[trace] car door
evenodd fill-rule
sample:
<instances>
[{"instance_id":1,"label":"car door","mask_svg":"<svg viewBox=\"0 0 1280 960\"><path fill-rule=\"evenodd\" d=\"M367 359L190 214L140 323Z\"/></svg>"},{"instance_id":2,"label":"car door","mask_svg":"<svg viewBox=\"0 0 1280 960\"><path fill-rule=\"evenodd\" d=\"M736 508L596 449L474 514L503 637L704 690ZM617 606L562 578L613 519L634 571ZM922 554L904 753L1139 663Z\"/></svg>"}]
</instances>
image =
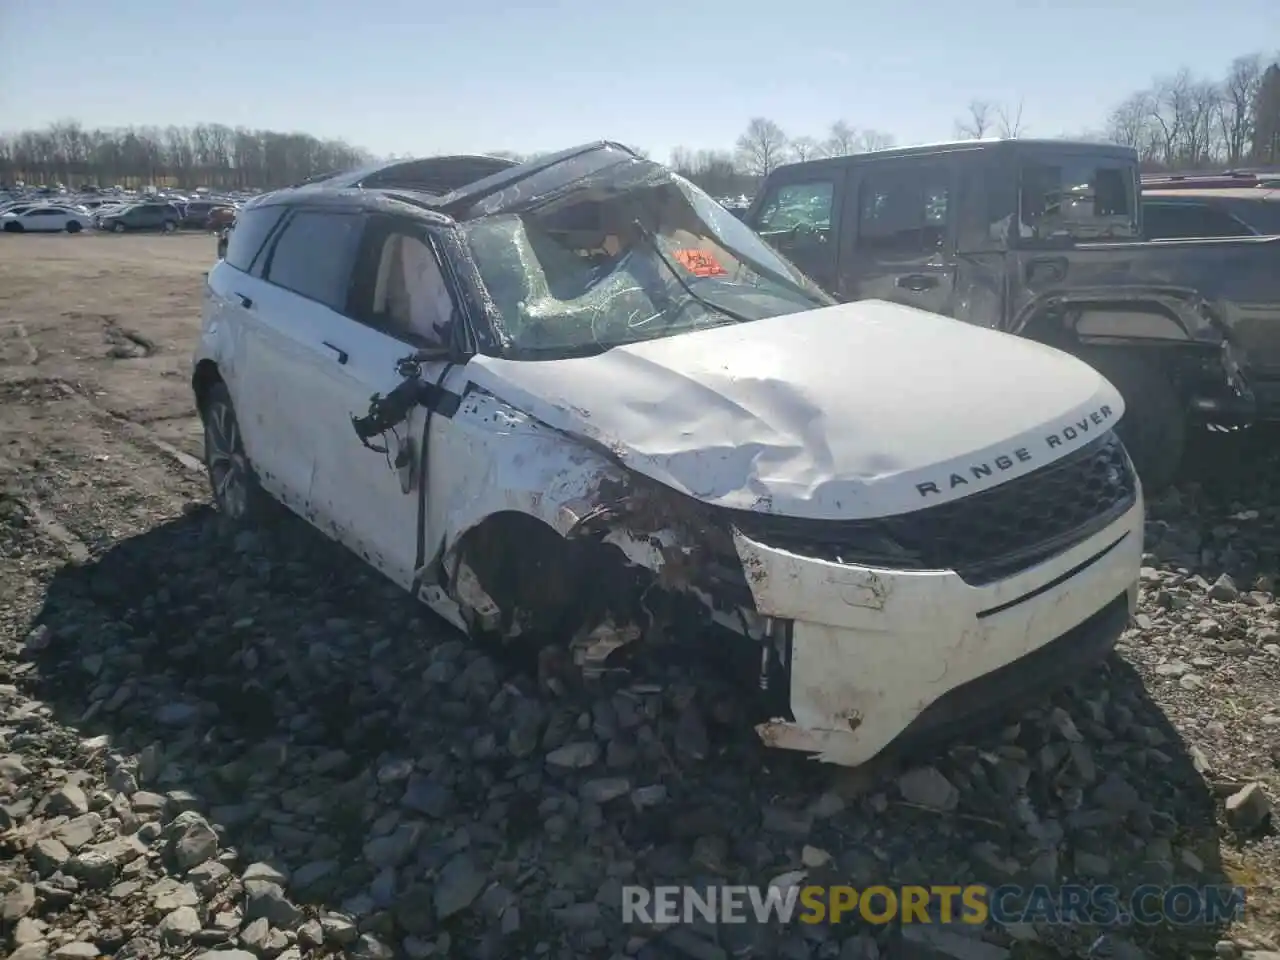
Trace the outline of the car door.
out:
<instances>
[{"instance_id":1,"label":"car door","mask_svg":"<svg viewBox=\"0 0 1280 960\"><path fill-rule=\"evenodd\" d=\"M319 444L324 443L324 430L314 411L315 389L312 379L317 363L313 353L327 337L316 333L342 305L349 280L352 256L364 217L356 211L290 208L281 218L247 272L236 275L227 292L236 331L233 363L236 379L233 399L244 430L247 450L264 486L294 511L316 521L312 492Z\"/></svg>"},{"instance_id":2,"label":"car door","mask_svg":"<svg viewBox=\"0 0 1280 960\"><path fill-rule=\"evenodd\" d=\"M62 229L62 219L54 208L38 207L27 212L22 220L24 229L29 231L50 232Z\"/></svg>"},{"instance_id":3,"label":"car door","mask_svg":"<svg viewBox=\"0 0 1280 960\"><path fill-rule=\"evenodd\" d=\"M386 394L404 381L396 369L402 360L422 347L443 348L457 320L456 299L435 239L423 225L409 218L375 215L366 220L345 309L318 316L310 334L309 406L321 433L312 496L318 519L338 539L401 586L410 588L425 548L426 487L422 476L424 444L437 447L449 424L465 373L442 359L420 362L421 379L438 397L411 409L406 420L372 443L385 449L381 452L363 445L352 425L352 418L366 415L373 393Z\"/></svg>"},{"instance_id":4,"label":"car door","mask_svg":"<svg viewBox=\"0 0 1280 960\"><path fill-rule=\"evenodd\" d=\"M839 214L842 204L845 168L836 166L810 168L802 167L770 180L761 199L749 219L749 225L769 243L829 293L835 293L840 232Z\"/></svg>"},{"instance_id":5,"label":"car door","mask_svg":"<svg viewBox=\"0 0 1280 960\"><path fill-rule=\"evenodd\" d=\"M956 268L955 254L957 173L955 164L945 158L925 157L866 163L857 168L845 196L844 231L839 295L844 299L881 299L905 304L944 315L952 315Z\"/></svg>"},{"instance_id":6,"label":"car door","mask_svg":"<svg viewBox=\"0 0 1280 960\"><path fill-rule=\"evenodd\" d=\"M264 302L269 302L274 310L290 311L289 302L274 297L262 276L272 241L288 209L283 206L254 208L231 237L225 257L210 270L206 285L206 335L224 346L219 362L221 373L230 390L245 448L264 488L283 501L297 503L297 490L309 482L309 465L288 451L291 413L278 405L277 396L288 387L277 380L278 354L288 354L286 330L290 319L264 313Z\"/></svg>"}]
</instances>

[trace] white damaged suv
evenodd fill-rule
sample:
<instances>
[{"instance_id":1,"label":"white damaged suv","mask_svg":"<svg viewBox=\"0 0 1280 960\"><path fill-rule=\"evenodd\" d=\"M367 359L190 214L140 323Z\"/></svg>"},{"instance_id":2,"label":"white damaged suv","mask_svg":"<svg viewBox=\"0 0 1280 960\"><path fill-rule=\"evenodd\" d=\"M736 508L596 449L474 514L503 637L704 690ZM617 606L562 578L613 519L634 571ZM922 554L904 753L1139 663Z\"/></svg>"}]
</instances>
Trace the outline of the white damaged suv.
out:
<instances>
[{"instance_id":1,"label":"white damaged suv","mask_svg":"<svg viewBox=\"0 0 1280 960\"><path fill-rule=\"evenodd\" d=\"M641 644L703 644L726 663L749 664L750 687L759 689L758 731L765 743L855 766L892 744L954 732L959 721L1047 691L1108 654L1134 608L1143 537L1141 487L1113 429L1124 411L1116 389L1086 364L1048 347L883 301L836 304L695 185L613 143L595 143L521 165L489 157L447 157L387 164L268 194L243 207L224 258L209 272L193 380L216 505L234 521L252 521L271 499L283 503L474 637L519 644L561 644L589 671Z\"/></svg>"}]
</instances>

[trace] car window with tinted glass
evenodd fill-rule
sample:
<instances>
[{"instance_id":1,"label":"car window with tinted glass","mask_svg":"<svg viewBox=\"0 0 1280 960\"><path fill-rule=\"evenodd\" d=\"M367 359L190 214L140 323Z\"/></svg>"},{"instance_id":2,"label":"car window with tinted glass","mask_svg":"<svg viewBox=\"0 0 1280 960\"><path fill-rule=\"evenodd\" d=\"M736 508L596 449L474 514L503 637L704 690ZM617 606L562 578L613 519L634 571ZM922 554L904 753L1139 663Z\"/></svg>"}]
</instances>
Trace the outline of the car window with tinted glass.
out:
<instances>
[{"instance_id":1,"label":"car window with tinted glass","mask_svg":"<svg viewBox=\"0 0 1280 960\"><path fill-rule=\"evenodd\" d=\"M265 280L339 311L345 310L354 253L363 224L363 218L359 214L316 210L298 210L287 222L273 248L267 265Z\"/></svg>"},{"instance_id":2,"label":"car window with tinted glass","mask_svg":"<svg viewBox=\"0 0 1280 960\"><path fill-rule=\"evenodd\" d=\"M279 221L286 209L282 205L249 210L240 214L236 225L230 235L224 262L235 268L249 273L255 260L272 229Z\"/></svg>"},{"instance_id":3,"label":"car window with tinted glass","mask_svg":"<svg viewBox=\"0 0 1280 960\"><path fill-rule=\"evenodd\" d=\"M865 176L859 189L859 226L857 243L859 248L891 254L912 254L932 252L942 247L946 239L951 216L949 173L945 167L908 167L903 169L871 170Z\"/></svg>"},{"instance_id":4,"label":"car window with tinted glass","mask_svg":"<svg viewBox=\"0 0 1280 960\"><path fill-rule=\"evenodd\" d=\"M1149 239L1218 238L1246 236L1251 234L1250 230L1228 213L1203 203L1169 202L1146 202L1143 207L1144 235Z\"/></svg>"}]
</instances>

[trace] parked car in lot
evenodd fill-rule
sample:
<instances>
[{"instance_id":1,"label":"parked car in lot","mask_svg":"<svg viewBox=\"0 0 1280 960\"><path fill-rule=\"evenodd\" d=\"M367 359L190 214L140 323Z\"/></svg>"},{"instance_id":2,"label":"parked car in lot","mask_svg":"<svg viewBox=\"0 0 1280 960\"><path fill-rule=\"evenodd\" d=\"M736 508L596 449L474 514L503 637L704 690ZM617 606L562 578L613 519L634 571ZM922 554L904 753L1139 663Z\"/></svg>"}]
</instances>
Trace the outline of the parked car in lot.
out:
<instances>
[{"instance_id":1,"label":"parked car in lot","mask_svg":"<svg viewBox=\"0 0 1280 960\"><path fill-rule=\"evenodd\" d=\"M60 232L77 233L91 225L92 221L89 213L71 207L39 204L19 208L0 214L0 228L7 232Z\"/></svg>"},{"instance_id":2,"label":"parked car in lot","mask_svg":"<svg viewBox=\"0 0 1280 960\"><path fill-rule=\"evenodd\" d=\"M1280 237L1144 242L1137 155L1130 147L1065 141L1020 139L973 141L895 149L786 165L770 173L745 221L841 302L878 298L908 304L979 326L994 327L1071 352L1104 373L1125 397L1127 414L1118 428L1149 492L1171 483L1181 463L1189 424L1236 426L1280 414Z\"/></svg>"},{"instance_id":3,"label":"parked car in lot","mask_svg":"<svg viewBox=\"0 0 1280 960\"><path fill-rule=\"evenodd\" d=\"M165 232L172 232L177 229L181 214L169 203L139 203L101 215L97 219L97 224L101 229L117 232L124 232L128 230L157 230Z\"/></svg>"},{"instance_id":4,"label":"parked car in lot","mask_svg":"<svg viewBox=\"0 0 1280 960\"><path fill-rule=\"evenodd\" d=\"M208 214L206 225L207 229L214 231L219 231L230 227L234 222L236 214L236 207L228 205L220 205L214 207Z\"/></svg>"},{"instance_id":5,"label":"parked car in lot","mask_svg":"<svg viewBox=\"0 0 1280 960\"><path fill-rule=\"evenodd\" d=\"M224 223L226 211L235 209L215 201L191 201L184 206L180 226L185 229L192 229L205 230L217 229Z\"/></svg>"},{"instance_id":6,"label":"parked car in lot","mask_svg":"<svg viewBox=\"0 0 1280 960\"><path fill-rule=\"evenodd\" d=\"M535 647L565 643L588 672L636 644L697 645L761 696L756 728L766 743L856 765L893 743L953 735L960 720L1044 693L1111 649L1134 607L1143 537L1142 493L1116 430L1125 402L1103 375L1063 351L882 299L840 305L693 184L617 144L595 143L518 165L491 157L450 157L386 164L267 195L242 207L225 256L208 272L192 385L205 430L205 456L216 506L233 522L251 523L279 501L479 640Z\"/></svg>"},{"instance_id":7,"label":"parked car in lot","mask_svg":"<svg viewBox=\"0 0 1280 960\"><path fill-rule=\"evenodd\" d=\"M1265 236L1280 236L1280 190L1257 187L1250 188L1208 189L1142 190L1143 235L1150 240Z\"/></svg>"}]
</instances>

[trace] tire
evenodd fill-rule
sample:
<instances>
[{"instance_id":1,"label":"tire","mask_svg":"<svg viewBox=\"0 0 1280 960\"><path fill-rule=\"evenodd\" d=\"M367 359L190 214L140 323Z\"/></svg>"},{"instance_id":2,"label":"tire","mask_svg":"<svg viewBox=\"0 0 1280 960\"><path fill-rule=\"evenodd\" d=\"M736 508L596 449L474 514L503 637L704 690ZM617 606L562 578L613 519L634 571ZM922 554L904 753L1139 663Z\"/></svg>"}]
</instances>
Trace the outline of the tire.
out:
<instances>
[{"instance_id":1,"label":"tire","mask_svg":"<svg viewBox=\"0 0 1280 960\"><path fill-rule=\"evenodd\" d=\"M121 233L125 232L126 228L124 224L120 222L116 222L116 223L112 225L111 230L116 233Z\"/></svg>"},{"instance_id":2,"label":"tire","mask_svg":"<svg viewBox=\"0 0 1280 960\"><path fill-rule=\"evenodd\" d=\"M11 233L19 233L24 232L24 228L22 224L14 222L4 224L4 231Z\"/></svg>"},{"instance_id":3,"label":"tire","mask_svg":"<svg viewBox=\"0 0 1280 960\"><path fill-rule=\"evenodd\" d=\"M240 526L252 526L266 518L271 504L270 499L261 486L244 448L234 408L227 387L221 381L211 387L202 405L201 414L204 425L205 463L215 506L227 519Z\"/></svg>"},{"instance_id":4,"label":"tire","mask_svg":"<svg viewBox=\"0 0 1280 960\"><path fill-rule=\"evenodd\" d=\"M177 228L176 222L169 220L164 220L162 228L162 232L167 234L175 232Z\"/></svg>"},{"instance_id":5,"label":"tire","mask_svg":"<svg viewBox=\"0 0 1280 960\"><path fill-rule=\"evenodd\" d=\"M65 229L68 234L76 234L82 231L82 224L78 221L71 220L66 224Z\"/></svg>"},{"instance_id":6,"label":"tire","mask_svg":"<svg viewBox=\"0 0 1280 960\"><path fill-rule=\"evenodd\" d=\"M1168 488L1177 478L1187 443L1187 414L1185 405L1169 378L1149 356L1119 349L1102 349L1079 351L1078 356L1107 378L1123 396L1126 410L1116 430L1124 443L1147 495L1157 494Z\"/></svg>"}]
</instances>

